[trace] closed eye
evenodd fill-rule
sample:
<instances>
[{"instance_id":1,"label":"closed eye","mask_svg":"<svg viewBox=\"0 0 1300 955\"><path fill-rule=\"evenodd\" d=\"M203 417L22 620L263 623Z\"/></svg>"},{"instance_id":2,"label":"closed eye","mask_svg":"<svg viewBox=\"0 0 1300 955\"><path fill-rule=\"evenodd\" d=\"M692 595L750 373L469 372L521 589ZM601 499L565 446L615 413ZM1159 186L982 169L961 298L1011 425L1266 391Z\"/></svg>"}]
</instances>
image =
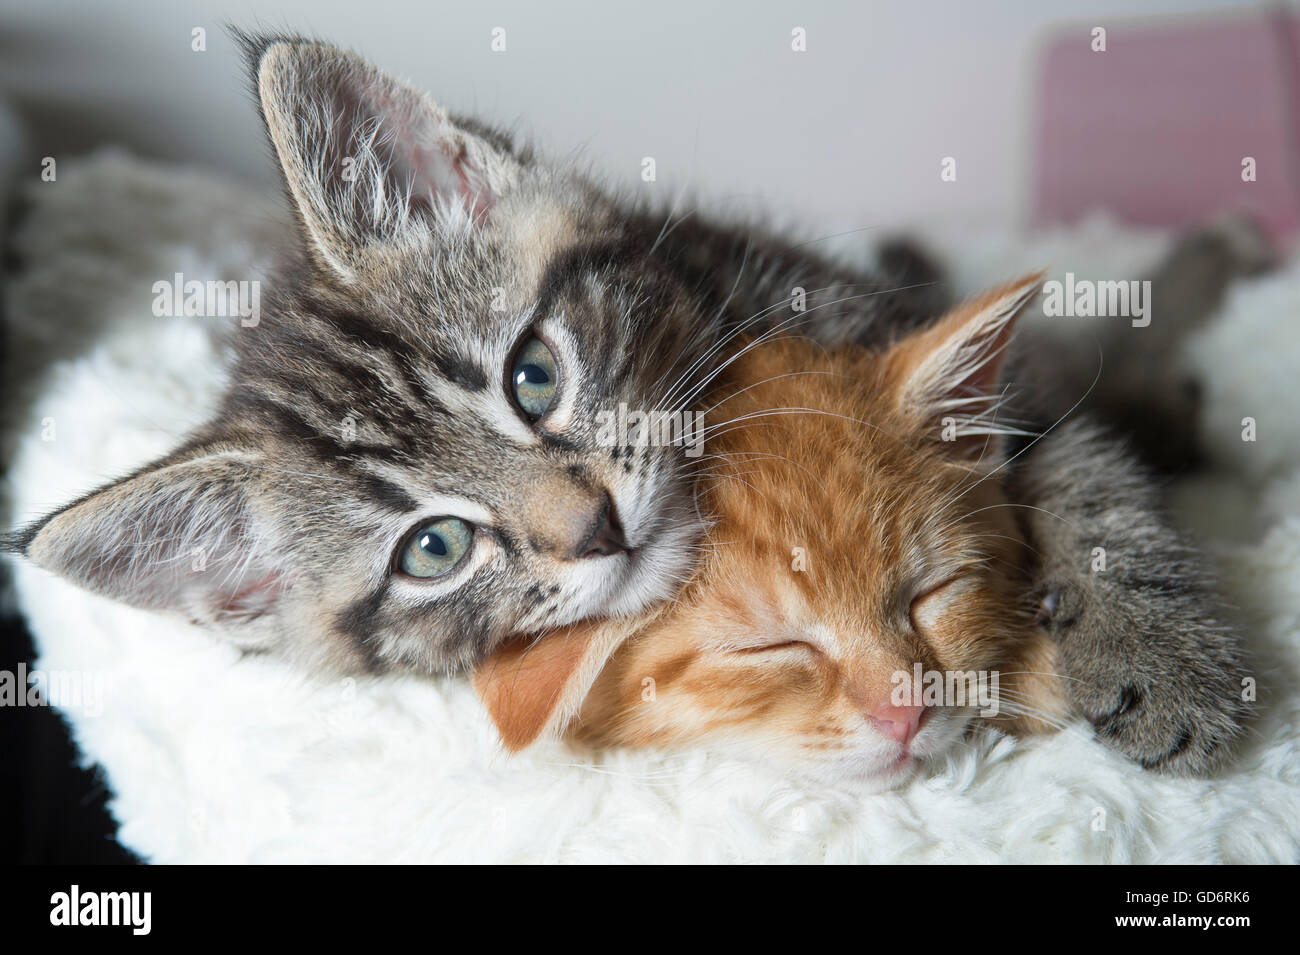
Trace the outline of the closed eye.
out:
<instances>
[{"instance_id":1,"label":"closed eye","mask_svg":"<svg viewBox=\"0 0 1300 955\"><path fill-rule=\"evenodd\" d=\"M964 594L968 593L976 578L971 573L963 571L924 591L912 599L909 608L909 617L914 629L924 632L937 626L945 614L953 608Z\"/></svg>"},{"instance_id":2,"label":"closed eye","mask_svg":"<svg viewBox=\"0 0 1300 955\"><path fill-rule=\"evenodd\" d=\"M781 651L803 651L815 654L819 652L813 645L804 641L791 640L777 643L730 648L727 652L734 655L751 655Z\"/></svg>"}]
</instances>

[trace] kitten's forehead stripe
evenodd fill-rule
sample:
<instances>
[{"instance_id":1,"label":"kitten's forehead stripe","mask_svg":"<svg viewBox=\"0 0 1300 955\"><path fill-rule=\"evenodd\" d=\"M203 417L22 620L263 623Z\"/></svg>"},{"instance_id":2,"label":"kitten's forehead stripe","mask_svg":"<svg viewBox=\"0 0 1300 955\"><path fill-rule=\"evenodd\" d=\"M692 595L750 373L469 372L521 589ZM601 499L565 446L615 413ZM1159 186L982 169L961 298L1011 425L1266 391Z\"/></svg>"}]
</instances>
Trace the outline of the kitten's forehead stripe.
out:
<instances>
[{"instance_id":1,"label":"kitten's forehead stripe","mask_svg":"<svg viewBox=\"0 0 1300 955\"><path fill-rule=\"evenodd\" d=\"M369 350L386 352L395 358L409 354L411 350L410 344L389 330L353 310L337 306L317 299L308 298L303 301L302 314L317 319L346 338L354 339L362 344Z\"/></svg>"},{"instance_id":2,"label":"kitten's forehead stripe","mask_svg":"<svg viewBox=\"0 0 1300 955\"><path fill-rule=\"evenodd\" d=\"M420 400L427 400L428 390L423 384L421 375L414 363L413 356L419 352L412 344L353 310L334 306L317 300L308 299L304 303L303 314L318 320L319 324L338 339L337 347L326 350L325 358L351 353L360 344L363 356L382 357L397 371L410 394ZM387 388L381 380L377 387Z\"/></svg>"},{"instance_id":3,"label":"kitten's forehead stripe","mask_svg":"<svg viewBox=\"0 0 1300 955\"><path fill-rule=\"evenodd\" d=\"M255 412L264 422L268 431L294 439L308 449L314 456L330 460L341 458L358 451L378 455L390 453L390 449L381 447L368 447L342 443L339 428L323 429L316 427L304 417L299 408L289 406L267 396L252 394L241 395L240 401L243 406Z\"/></svg>"},{"instance_id":4,"label":"kitten's forehead stripe","mask_svg":"<svg viewBox=\"0 0 1300 955\"><path fill-rule=\"evenodd\" d=\"M409 494L399 486L387 480L372 474L363 474L358 478L362 486L373 499L391 509L403 513L412 512L418 508L418 502Z\"/></svg>"},{"instance_id":5,"label":"kitten's forehead stripe","mask_svg":"<svg viewBox=\"0 0 1300 955\"><path fill-rule=\"evenodd\" d=\"M579 246L559 253L549 265L539 285L538 304L538 313L546 316L554 307L557 299L573 285L593 273L600 273L625 264L637 254L640 245L626 240L620 240Z\"/></svg>"},{"instance_id":6,"label":"kitten's forehead stripe","mask_svg":"<svg viewBox=\"0 0 1300 955\"><path fill-rule=\"evenodd\" d=\"M323 323L313 327L321 336L318 341L304 341L304 345L317 344L319 348L318 362L327 362L330 368L339 372L344 382L361 385L361 389L353 388L348 393L380 397L412 416L417 416L425 410L440 410L422 388L418 371L409 354L377 347L351 334L342 334L333 324Z\"/></svg>"}]
</instances>

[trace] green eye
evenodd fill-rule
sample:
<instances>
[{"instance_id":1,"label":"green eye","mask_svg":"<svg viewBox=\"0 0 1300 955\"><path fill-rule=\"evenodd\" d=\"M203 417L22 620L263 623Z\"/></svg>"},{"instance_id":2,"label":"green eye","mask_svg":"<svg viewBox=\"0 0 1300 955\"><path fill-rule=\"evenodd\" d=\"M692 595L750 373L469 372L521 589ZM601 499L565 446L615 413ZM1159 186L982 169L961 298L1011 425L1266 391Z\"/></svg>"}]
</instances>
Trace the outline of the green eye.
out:
<instances>
[{"instance_id":1,"label":"green eye","mask_svg":"<svg viewBox=\"0 0 1300 955\"><path fill-rule=\"evenodd\" d=\"M558 367L554 356L549 347L537 337L531 337L516 354L510 377L514 397L521 410L531 419L540 418L547 410L554 399L558 378Z\"/></svg>"},{"instance_id":2,"label":"green eye","mask_svg":"<svg viewBox=\"0 0 1300 955\"><path fill-rule=\"evenodd\" d=\"M473 533L471 527L465 522L456 518L442 518L421 527L406 539L399 552L397 566L402 573L415 578L434 578L446 573L456 566L471 546Z\"/></svg>"}]
</instances>

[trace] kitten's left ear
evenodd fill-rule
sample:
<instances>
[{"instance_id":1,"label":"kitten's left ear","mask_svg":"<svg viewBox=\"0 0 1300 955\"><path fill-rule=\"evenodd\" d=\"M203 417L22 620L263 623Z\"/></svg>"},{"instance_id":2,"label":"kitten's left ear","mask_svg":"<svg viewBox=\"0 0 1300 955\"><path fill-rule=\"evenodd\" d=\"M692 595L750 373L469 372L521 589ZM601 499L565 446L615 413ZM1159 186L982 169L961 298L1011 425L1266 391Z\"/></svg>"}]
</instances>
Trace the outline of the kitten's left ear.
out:
<instances>
[{"instance_id":1,"label":"kitten's left ear","mask_svg":"<svg viewBox=\"0 0 1300 955\"><path fill-rule=\"evenodd\" d=\"M578 713L593 684L616 649L628 638L628 620L586 621L546 634L535 640L521 640L504 645L475 669L472 682L497 728L505 748L512 753L525 749L542 737L559 735Z\"/></svg>"},{"instance_id":2,"label":"kitten's left ear","mask_svg":"<svg viewBox=\"0 0 1300 955\"><path fill-rule=\"evenodd\" d=\"M1037 273L992 291L951 310L932 327L900 341L889 353L890 382L901 408L924 415L937 437L961 457L986 460L989 442L1008 432L1008 423L997 421L999 378L1018 315L1039 292L1044 273Z\"/></svg>"},{"instance_id":3,"label":"kitten's left ear","mask_svg":"<svg viewBox=\"0 0 1300 955\"><path fill-rule=\"evenodd\" d=\"M267 648L278 638L277 613L282 598L293 587L294 574L270 548L271 528L259 488L259 476L264 466L260 450L232 443L187 448L82 497L4 541L6 548L25 555L31 562L89 590L137 607L181 614L193 622L210 628L245 648Z\"/></svg>"},{"instance_id":4,"label":"kitten's left ear","mask_svg":"<svg viewBox=\"0 0 1300 955\"><path fill-rule=\"evenodd\" d=\"M518 181L521 167L501 137L481 133L456 121L425 93L399 81L354 54L326 44L291 38L241 36L249 59L264 121L313 254L348 281L365 262L365 248L377 242L401 242L414 229L430 229L429 214L438 203L460 205L470 217L479 218Z\"/></svg>"}]
</instances>

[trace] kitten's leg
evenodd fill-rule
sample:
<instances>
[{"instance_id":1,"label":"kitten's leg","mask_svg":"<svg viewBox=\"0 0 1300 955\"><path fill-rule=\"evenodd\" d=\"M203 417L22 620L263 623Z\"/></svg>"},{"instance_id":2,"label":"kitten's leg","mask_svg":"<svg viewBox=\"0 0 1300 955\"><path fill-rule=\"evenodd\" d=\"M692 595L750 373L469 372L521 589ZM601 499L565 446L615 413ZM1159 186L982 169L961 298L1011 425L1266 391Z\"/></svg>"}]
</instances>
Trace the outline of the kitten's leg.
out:
<instances>
[{"instance_id":1,"label":"kitten's leg","mask_svg":"<svg viewBox=\"0 0 1300 955\"><path fill-rule=\"evenodd\" d=\"M1150 769L1187 774L1209 772L1224 760L1248 713L1242 690L1248 673L1240 640L1193 549L1161 518L1156 485L1117 442L1077 419L1061 425L1018 457L1010 482L1011 499L1028 506L1019 510L1039 559L1038 573L1048 630L1057 640L1063 690L1073 707L1092 723L1099 739Z\"/></svg>"}]
</instances>

